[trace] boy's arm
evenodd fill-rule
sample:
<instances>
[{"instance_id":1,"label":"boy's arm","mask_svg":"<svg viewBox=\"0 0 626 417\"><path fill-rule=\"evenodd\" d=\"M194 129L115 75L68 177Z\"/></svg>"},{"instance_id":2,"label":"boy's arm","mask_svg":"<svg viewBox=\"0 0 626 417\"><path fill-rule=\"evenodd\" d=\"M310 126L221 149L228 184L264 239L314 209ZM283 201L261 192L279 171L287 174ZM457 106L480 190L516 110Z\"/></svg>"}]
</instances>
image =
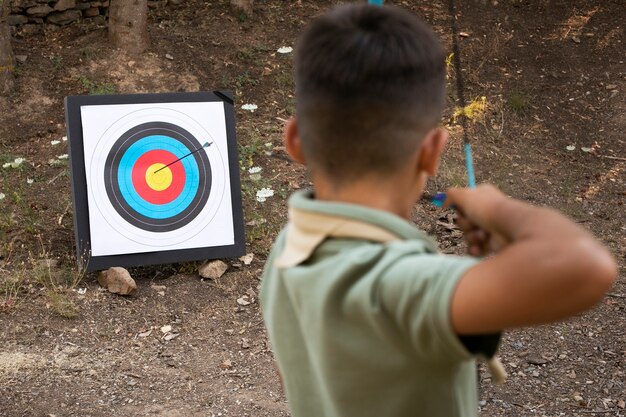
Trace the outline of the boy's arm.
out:
<instances>
[{"instance_id":1,"label":"boy's arm","mask_svg":"<svg viewBox=\"0 0 626 417\"><path fill-rule=\"evenodd\" d=\"M478 247L496 243L499 248L496 254L468 269L459 282L452 299L451 316L453 327L458 334L482 334L510 328L550 322L568 317L591 307L600 300L613 283L617 274L616 265L610 253L585 230L554 210L536 207L508 198L493 186L481 186L473 190L463 189L448 190L446 205L455 205L460 215L459 223L466 233L475 238L469 242L476 253Z\"/></svg>"}]
</instances>

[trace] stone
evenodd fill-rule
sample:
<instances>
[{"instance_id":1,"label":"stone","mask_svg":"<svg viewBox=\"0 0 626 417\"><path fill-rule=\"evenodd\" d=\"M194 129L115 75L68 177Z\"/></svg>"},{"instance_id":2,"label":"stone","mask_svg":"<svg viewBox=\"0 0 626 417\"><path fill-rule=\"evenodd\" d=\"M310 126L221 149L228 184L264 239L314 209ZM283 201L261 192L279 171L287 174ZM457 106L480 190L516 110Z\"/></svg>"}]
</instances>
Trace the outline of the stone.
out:
<instances>
[{"instance_id":1,"label":"stone","mask_svg":"<svg viewBox=\"0 0 626 417\"><path fill-rule=\"evenodd\" d=\"M48 15L52 12L53 12L53 9L47 5L41 5L37 6L31 7L26 10L26 13L31 17L44 17Z\"/></svg>"},{"instance_id":2,"label":"stone","mask_svg":"<svg viewBox=\"0 0 626 417\"><path fill-rule=\"evenodd\" d=\"M74 0L58 0L54 6L54 10L57 11L64 11L70 9L72 9L76 7L76 1Z\"/></svg>"},{"instance_id":3,"label":"stone","mask_svg":"<svg viewBox=\"0 0 626 417\"><path fill-rule=\"evenodd\" d=\"M136 292L137 286L127 270L120 267L112 267L105 271L101 271L98 276L98 283L112 293L123 295L131 295Z\"/></svg>"},{"instance_id":4,"label":"stone","mask_svg":"<svg viewBox=\"0 0 626 417\"><path fill-rule=\"evenodd\" d=\"M10 3L12 8L16 8L25 9L35 6L39 3L35 0L12 0Z\"/></svg>"},{"instance_id":5,"label":"stone","mask_svg":"<svg viewBox=\"0 0 626 417\"><path fill-rule=\"evenodd\" d=\"M97 7L101 7L102 5L102 3L98 1L92 1L91 3L90 1L90 6L93 8Z\"/></svg>"},{"instance_id":6,"label":"stone","mask_svg":"<svg viewBox=\"0 0 626 417\"><path fill-rule=\"evenodd\" d=\"M67 10L62 12L55 12L50 14L47 19L47 22L58 25L65 25L74 22L82 17L82 13L77 10Z\"/></svg>"},{"instance_id":7,"label":"stone","mask_svg":"<svg viewBox=\"0 0 626 417\"><path fill-rule=\"evenodd\" d=\"M7 18L7 22L10 26L14 26L26 24L28 22L28 18L26 16L22 15L9 15Z\"/></svg>"},{"instance_id":8,"label":"stone","mask_svg":"<svg viewBox=\"0 0 626 417\"><path fill-rule=\"evenodd\" d=\"M20 63L23 64L27 61L28 57L27 55L15 55L15 59Z\"/></svg>"},{"instance_id":9,"label":"stone","mask_svg":"<svg viewBox=\"0 0 626 417\"><path fill-rule=\"evenodd\" d=\"M85 10L91 8L90 4L88 3L78 3L75 8L75 9L80 10Z\"/></svg>"},{"instance_id":10,"label":"stone","mask_svg":"<svg viewBox=\"0 0 626 417\"><path fill-rule=\"evenodd\" d=\"M92 8L84 10L83 15L85 17L95 17L99 15L100 13L99 8L95 7L97 8Z\"/></svg>"},{"instance_id":11,"label":"stone","mask_svg":"<svg viewBox=\"0 0 626 417\"><path fill-rule=\"evenodd\" d=\"M215 280L221 277L228 269L228 265L224 262L220 260L215 260L211 261L208 261L201 265L198 270L199 275L204 278Z\"/></svg>"},{"instance_id":12,"label":"stone","mask_svg":"<svg viewBox=\"0 0 626 417\"><path fill-rule=\"evenodd\" d=\"M22 26L21 27L21 34L25 36L37 35L42 33L44 28L43 29L43 25L33 24L26 24Z\"/></svg>"},{"instance_id":13,"label":"stone","mask_svg":"<svg viewBox=\"0 0 626 417\"><path fill-rule=\"evenodd\" d=\"M29 23L39 24L43 24L44 22L43 18L36 18L33 17L29 18Z\"/></svg>"}]
</instances>

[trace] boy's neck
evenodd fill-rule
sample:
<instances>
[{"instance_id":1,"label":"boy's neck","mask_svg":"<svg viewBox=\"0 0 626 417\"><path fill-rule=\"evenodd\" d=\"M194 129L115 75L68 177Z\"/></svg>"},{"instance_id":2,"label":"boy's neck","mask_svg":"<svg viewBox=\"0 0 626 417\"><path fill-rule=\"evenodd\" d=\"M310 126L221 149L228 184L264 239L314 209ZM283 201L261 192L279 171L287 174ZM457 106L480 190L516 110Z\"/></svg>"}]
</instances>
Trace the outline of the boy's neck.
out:
<instances>
[{"instance_id":1,"label":"boy's neck","mask_svg":"<svg viewBox=\"0 0 626 417\"><path fill-rule=\"evenodd\" d=\"M361 181L355 181L346 186L338 187L323 179L314 177L313 180L315 192L315 198L324 201L332 201L356 204L372 208L389 212L408 220L415 202L421 193L421 187L415 187L415 184L409 184L408 181L397 178L386 180L374 180L370 179Z\"/></svg>"}]
</instances>

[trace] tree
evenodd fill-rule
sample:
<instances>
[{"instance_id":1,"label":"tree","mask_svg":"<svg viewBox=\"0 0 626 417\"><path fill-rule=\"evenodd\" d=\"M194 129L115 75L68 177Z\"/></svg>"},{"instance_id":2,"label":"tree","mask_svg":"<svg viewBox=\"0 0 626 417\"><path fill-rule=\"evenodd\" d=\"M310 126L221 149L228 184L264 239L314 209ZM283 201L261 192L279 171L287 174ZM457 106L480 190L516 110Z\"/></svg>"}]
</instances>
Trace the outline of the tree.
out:
<instances>
[{"instance_id":1,"label":"tree","mask_svg":"<svg viewBox=\"0 0 626 417\"><path fill-rule=\"evenodd\" d=\"M253 4L254 0L231 0L231 7L238 13L243 13L248 16L252 16L253 12Z\"/></svg>"},{"instance_id":2,"label":"tree","mask_svg":"<svg viewBox=\"0 0 626 417\"><path fill-rule=\"evenodd\" d=\"M9 0L0 0L0 94L5 94L13 87L14 77L13 79L14 63L14 59L11 44L11 39L10 30L7 21L7 17L10 12Z\"/></svg>"},{"instance_id":3,"label":"tree","mask_svg":"<svg viewBox=\"0 0 626 417\"><path fill-rule=\"evenodd\" d=\"M144 52L149 46L149 39L147 29L148 7L147 0L112 0L110 4L109 15L109 38L114 47L120 48L132 54L138 54Z\"/></svg>"}]
</instances>

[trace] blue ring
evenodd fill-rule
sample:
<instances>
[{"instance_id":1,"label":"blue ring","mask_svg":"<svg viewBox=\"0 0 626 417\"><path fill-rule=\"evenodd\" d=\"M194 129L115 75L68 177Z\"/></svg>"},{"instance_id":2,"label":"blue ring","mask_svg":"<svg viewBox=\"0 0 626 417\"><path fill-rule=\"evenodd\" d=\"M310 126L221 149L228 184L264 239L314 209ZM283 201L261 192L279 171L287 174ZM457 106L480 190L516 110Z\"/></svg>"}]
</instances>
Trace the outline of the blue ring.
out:
<instances>
[{"instance_id":1,"label":"blue ring","mask_svg":"<svg viewBox=\"0 0 626 417\"><path fill-rule=\"evenodd\" d=\"M186 209L193 200L198 190L199 184L199 168L194 158L186 158L180 161L183 165L186 176L185 183L180 195L174 200L169 203L160 205L151 203L143 199L133 187L132 178L132 169L138 159L144 154L152 150L165 150L180 158L188 154L192 151L182 143L170 137L162 135L151 135L143 138L132 144L122 157L118 167L118 186L123 198L132 209L147 217L158 219L166 219L177 215ZM162 162L168 164L167 160Z\"/></svg>"}]
</instances>

